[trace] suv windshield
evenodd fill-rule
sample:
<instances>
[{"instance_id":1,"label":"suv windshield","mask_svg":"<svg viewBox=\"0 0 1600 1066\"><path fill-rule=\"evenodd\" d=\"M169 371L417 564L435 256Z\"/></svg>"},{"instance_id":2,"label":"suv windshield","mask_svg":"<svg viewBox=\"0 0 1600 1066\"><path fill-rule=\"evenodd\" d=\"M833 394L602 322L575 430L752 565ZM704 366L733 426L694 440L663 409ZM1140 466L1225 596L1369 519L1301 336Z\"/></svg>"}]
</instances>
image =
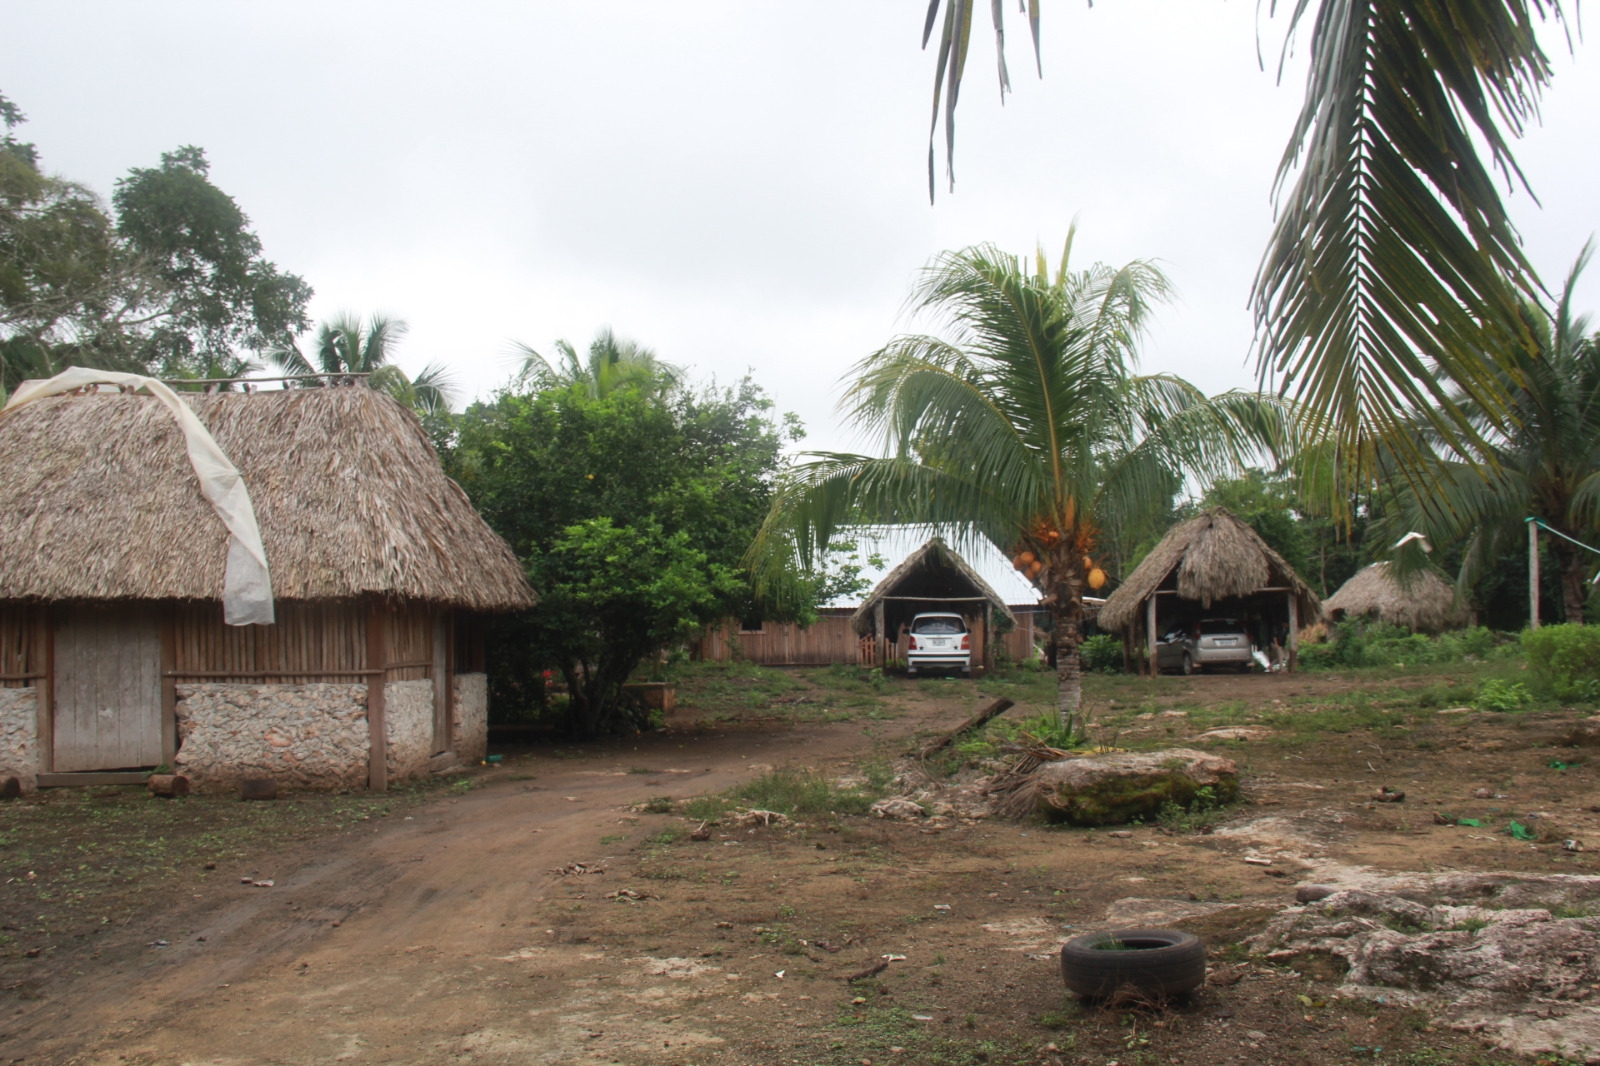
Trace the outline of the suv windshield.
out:
<instances>
[{"instance_id":1,"label":"suv windshield","mask_svg":"<svg viewBox=\"0 0 1600 1066\"><path fill-rule=\"evenodd\" d=\"M1243 628L1238 621L1230 619L1216 619L1202 621L1200 629L1202 635L1238 634L1243 632Z\"/></svg>"},{"instance_id":2,"label":"suv windshield","mask_svg":"<svg viewBox=\"0 0 1600 1066\"><path fill-rule=\"evenodd\" d=\"M925 617L914 620L911 631L918 634L958 634L966 632L963 621L956 617Z\"/></svg>"}]
</instances>

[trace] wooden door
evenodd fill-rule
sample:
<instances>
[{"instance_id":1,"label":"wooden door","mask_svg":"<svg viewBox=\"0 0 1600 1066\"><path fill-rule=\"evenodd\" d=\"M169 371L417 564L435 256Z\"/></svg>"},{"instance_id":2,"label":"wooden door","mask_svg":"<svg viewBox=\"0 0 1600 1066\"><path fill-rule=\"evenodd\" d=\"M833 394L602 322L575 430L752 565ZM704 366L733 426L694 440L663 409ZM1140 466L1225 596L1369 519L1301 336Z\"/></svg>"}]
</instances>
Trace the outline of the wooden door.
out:
<instances>
[{"instance_id":1,"label":"wooden door","mask_svg":"<svg viewBox=\"0 0 1600 1066\"><path fill-rule=\"evenodd\" d=\"M95 771L152 767L162 762L161 638L158 613L144 608L102 607L74 607L61 614L55 634L54 663L53 768L56 772Z\"/></svg>"}]
</instances>

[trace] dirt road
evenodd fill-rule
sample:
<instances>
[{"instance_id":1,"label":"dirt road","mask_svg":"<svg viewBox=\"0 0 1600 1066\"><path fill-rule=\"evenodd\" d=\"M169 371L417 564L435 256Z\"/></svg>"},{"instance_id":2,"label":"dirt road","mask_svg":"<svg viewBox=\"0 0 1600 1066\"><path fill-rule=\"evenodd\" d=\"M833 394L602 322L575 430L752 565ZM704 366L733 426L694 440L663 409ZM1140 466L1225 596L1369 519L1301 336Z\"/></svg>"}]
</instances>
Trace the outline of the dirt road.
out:
<instances>
[{"instance_id":1,"label":"dirt road","mask_svg":"<svg viewBox=\"0 0 1600 1066\"><path fill-rule=\"evenodd\" d=\"M663 818L629 815L621 807L654 795L687 796L725 789L778 762L817 765L867 745L858 723L835 723L772 733L658 734L566 759L530 756L484 775L481 788L418 808L413 816L379 821L370 833L348 834L326 853L285 856L280 868L246 871L150 919L148 949L120 970L90 974L22 1006L6 1027L0 1050L5 1061L256 1063L439 1062L465 1053L474 1061L559 1062L616 1044L589 1034L565 982L508 964L552 953L576 958L593 953L582 934L551 934L538 915L556 886L576 879L556 872L570 862L616 861ZM583 878L596 898L619 881L614 873ZM902 735L920 724L912 713L884 731ZM245 877L275 882L270 889L241 883Z\"/></svg>"}]
</instances>

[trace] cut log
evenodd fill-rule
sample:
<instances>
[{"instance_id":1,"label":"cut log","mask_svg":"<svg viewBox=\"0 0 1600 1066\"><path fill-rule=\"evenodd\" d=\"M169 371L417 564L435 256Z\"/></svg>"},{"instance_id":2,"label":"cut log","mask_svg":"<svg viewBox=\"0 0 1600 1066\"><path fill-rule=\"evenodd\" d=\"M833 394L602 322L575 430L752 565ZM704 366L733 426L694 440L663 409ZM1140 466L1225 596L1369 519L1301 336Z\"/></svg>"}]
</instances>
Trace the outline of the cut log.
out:
<instances>
[{"instance_id":1,"label":"cut log","mask_svg":"<svg viewBox=\"0 0 1600 1066\"><path fill-rule=\"evenodd\" d=\"M151 774L147 781L147 787L152 794L162 797L169 798L186 796L190 790L190 782L186 776L179 774Z\"/></svg>"},{"instance_id":2,"label":"cut log","mask_svg":"<svg viewBox=\"0 0 1600 1066\"><path fill-rule=\"evenodd\" d=\"M1015 705L1013 700L1002 697L955 728L927 742L916 753L919 758L926 758L943 750L964 734L977 729Z\"/></svg>"}]
</instances>

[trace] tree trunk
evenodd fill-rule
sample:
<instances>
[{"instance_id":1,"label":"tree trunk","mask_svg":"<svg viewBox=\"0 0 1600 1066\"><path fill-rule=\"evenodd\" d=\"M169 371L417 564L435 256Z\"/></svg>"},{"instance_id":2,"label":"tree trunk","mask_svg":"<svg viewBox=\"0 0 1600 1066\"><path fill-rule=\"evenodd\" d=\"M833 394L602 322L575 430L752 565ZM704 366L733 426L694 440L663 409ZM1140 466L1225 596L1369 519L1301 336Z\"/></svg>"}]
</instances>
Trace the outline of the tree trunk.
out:
<instances>
[{"instance_id":1,"label":"tree trunk","mask_svg":"<svg viewBox=\"0 0 1600 1066\"><path fill-rule=\"evenodd\" d=\"M1057 705L1060 726L1064 735L1070 738L1078 729L1082 699L1080 646L1081 640L1081 603L1075 598L1068 598L1065 604L1058 602L1051 606L1055 624L1056 671L1058 683Z\"/></svg>"},{"instance_id":2,"label":"tree trunk","mask_svg":"<svg viewBox=\"0 0 1600 1066\"><path fill-rule=\"evenodd\" d=\"M1584 623L1584 604L1586 589L1586 561L1579 553L1575 547L1552 537L1552 550L1558 560L1563 604L1566 623L1580 625Z\"/></svg>"}]
</instances>

